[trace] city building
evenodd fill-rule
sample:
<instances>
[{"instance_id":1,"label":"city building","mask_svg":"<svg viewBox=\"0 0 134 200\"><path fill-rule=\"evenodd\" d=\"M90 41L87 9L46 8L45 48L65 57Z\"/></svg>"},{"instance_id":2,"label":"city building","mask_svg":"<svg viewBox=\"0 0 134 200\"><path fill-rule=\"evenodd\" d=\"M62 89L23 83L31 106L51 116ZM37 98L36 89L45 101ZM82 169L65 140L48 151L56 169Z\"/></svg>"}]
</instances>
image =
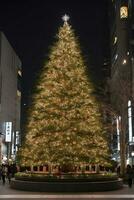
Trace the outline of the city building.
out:
<instances>
[{"instance_id":1,"label":"city building","mask_svg":"<svg viewBox=\"0 0 134 200\"><path fill-rule=\"evenodd\" d=\"M115 119L116 125L116 148L114 145L114 151L115 155L114 159L120 162L120 159L127 163L124 164L133 164L134 142L133 108L134 92L134 0L112 0L110 3L110 29L111 65L110 81L111 99L112 104L117 113L117 118ZM119 157L120 154L120 158Z\"/></svg>"},{"instance_id":2,"label":"city building","mask_svg":"<svg viewBox=\"0 0 134 200\"><path fill-rule=\"evenodd\" d=\"M0 161L4 162L10 160L15 160L16 152L18 148L20 137L20 131L21 101L21 62L19 58L10 44L5 36L1 31L0 34Z\"/></svg>"}]
</instances>

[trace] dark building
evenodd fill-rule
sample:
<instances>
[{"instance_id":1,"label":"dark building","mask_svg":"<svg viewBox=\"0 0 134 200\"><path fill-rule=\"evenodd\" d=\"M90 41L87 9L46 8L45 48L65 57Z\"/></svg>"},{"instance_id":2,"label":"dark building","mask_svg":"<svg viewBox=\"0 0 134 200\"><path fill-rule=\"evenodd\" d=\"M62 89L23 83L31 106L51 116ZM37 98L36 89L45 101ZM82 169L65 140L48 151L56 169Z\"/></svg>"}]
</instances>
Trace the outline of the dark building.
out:
<instances>
[{"instance_id":1,"label":"dark building","mask_svg":"<svg viewBox=\"0 0 134 200\"><path fill-rule=\"evenodd\" d=\"M118 116L116 120L120 124L117 128L117 134L119 135L119 139L116 146L118 152L119 150L121 155L125 155L124 160L126 160L126 164L129 163L131 164L133 160L132 158L133 154L134 137L133 122L132 110L133 105L134 93L134 39L134 0L112 0L110 3L110 30L111 64L110 83L111 97L111 101L113 106L116 111ZM120 149L118 147L120 143Z\"/></svg>"}]
</instances>

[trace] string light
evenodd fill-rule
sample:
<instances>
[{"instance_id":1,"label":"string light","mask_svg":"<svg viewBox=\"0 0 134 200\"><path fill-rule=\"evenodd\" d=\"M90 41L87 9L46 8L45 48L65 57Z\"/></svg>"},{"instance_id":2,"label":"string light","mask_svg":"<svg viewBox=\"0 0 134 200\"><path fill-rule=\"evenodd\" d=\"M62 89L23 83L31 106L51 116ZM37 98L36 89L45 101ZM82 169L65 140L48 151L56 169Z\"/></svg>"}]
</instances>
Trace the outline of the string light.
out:
<instances>
[{"instance_id":1,"label":"string light","mask_svg":"<svg viewBox=\"0 0 134 200\"><path fill-rule=\"evenodd\" d=\"M69 19L69 15L64 15L63 19L65 23L59 30L58 36L58 40L52 49L48 62L43 69L37 84L36 91L33 95L32 107L29 110L29 114L25 128L26 138L25 143L19 152L20 158L20 162L23 164L41 164L48 162L52 164L56 162L61 164L67 162L76 163L89 163L89 160L94 160L94 162L106 162L108 155L108 146L105 137L105 128L102 123L102 119L97 101L93 95L94 87L86 74L86 67L83 60L79 46L71 26L67 23Z\"/></svg>"}]
</instances>

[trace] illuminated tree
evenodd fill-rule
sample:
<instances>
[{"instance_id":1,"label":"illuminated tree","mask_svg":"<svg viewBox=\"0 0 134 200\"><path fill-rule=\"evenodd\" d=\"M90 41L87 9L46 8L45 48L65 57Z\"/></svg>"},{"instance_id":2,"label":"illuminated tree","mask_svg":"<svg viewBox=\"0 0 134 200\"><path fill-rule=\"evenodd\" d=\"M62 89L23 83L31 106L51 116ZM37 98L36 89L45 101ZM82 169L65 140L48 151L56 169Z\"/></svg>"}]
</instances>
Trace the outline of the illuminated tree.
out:
<instances>
[{"instance_id":1,"label":"illuminated tree","mask_svg":"<svg viewBox=\"0 0 134 200\"><path fill-rule=\"evenodd\" d=\"M109 155L108 154L107 135L102 115L100 111L100 105L96 100L94 88L92 82L90 81L86 72L86 68L79 46L72 29L65 18L64 25L60 27L56 42L52 48L49 59L47 63L42 70L38 79L34 94L33 94L31 107L29 110L29 115L25 129L26 133L25 143L19 153L21 160L20 160L22 164L31 165L48 163L59 164L69 163L77 165L77 164L84 163L105 164Z\"/></svg>"}]
</instances>

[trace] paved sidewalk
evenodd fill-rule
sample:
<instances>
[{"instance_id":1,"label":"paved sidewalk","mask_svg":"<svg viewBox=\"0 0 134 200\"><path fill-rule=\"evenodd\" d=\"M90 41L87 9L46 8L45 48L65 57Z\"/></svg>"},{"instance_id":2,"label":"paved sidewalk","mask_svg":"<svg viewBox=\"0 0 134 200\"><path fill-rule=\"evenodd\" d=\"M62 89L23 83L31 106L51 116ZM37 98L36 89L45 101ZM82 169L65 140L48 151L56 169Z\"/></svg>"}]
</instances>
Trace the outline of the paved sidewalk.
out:
<instances>
[{"instance_id":1,"label":"paved sidewalk","mask_svg":"<svg viewBox=\"0 0 134 200\"><path fill-rule=\"evenodd\" d=\"M13 200L22 199L38 199L55 200L57 199L62 200L60 199L65 200L76 199L76 200L99 199L103 200L104 198L106 200L111 199L109 200L116 199L121 199L125 200L131 199L129 200L134 200L134 184L131 189L130 187L129 189L127 185L124 185L123 189L118 190L102 192L98 192L82 193L60 193L52 193L38 192L34 192L22 191L11 189L9 184L7 181L5 185L4 186L0 180L0 200L3 199L15 199Z\"/></svg>"},{"instance_id":2,"label":"paved sidewalk","mask_svg":"<svg viewBox=\"0 0 134 200\"><path fill-rule=\"evenodd\" d=\"M0 195L15 194L46 194L45 192L35 192L27 191L23 191L12 189L11 189L9 184L7 181L4 186L2 183L2 181L0 181ZM103 194L101 195L105 194L109 195L112 194L116 195L117 194L130 194L134 195L134 183L132 187L133 188L130 188L126 185L124 185L122 189L112 191L98 192L81 193L79 194ZM52 194L56 194L58 193L54 193ZM50 193L46 193L48 194Z\"/></svg>"}]
</instances>

